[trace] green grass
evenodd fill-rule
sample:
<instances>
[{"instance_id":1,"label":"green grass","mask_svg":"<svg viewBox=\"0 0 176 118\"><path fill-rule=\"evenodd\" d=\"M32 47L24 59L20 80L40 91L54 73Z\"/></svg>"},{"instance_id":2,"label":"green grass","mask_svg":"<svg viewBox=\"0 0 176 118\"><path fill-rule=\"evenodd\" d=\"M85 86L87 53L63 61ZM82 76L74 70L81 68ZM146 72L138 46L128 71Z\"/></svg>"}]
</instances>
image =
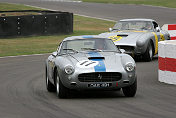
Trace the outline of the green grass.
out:
<instances>
[{"instance_id":1,"label":"green grass","mask_svg":"<svg viewBox=\"0 0 176 118\"><path fill-rule=\"evenodd\" d=\"M95 19L93 18L88 18L80 16L74 16L74 33L70 35L60 35L42 36L34 36L24 37L12 38L8 38L0 39L0 56L7 56L24 55L33 54L50 53L56 50L59 43L65 38L69 36L76 35L92 35L107 31L110 26L111 28L114 24L114 22L107 21ZM16 10L16 9L20 10L20 8L24 10L24 9L28 9L28 10L32 9L36 9L34 8L21 5L7 4L9 5L5 4L3 5L1 2L0 6L0 10ZM7 5L7 8L3 7L6 6Z\"/></svg>"},{"instance_id":2,"label":"green grass","mask_svg":"<svg viewBox=\"0 0 176 118\"><path fill-rule=\"evenodd\" d=\"M81 1L88 2L95 2L99 3L97 2L102 3L106 3L121 4L143 4L147 5L160 6L168 7L172 8L176 8L176 0L83 0Z\"/></svg>"}]
</instances>

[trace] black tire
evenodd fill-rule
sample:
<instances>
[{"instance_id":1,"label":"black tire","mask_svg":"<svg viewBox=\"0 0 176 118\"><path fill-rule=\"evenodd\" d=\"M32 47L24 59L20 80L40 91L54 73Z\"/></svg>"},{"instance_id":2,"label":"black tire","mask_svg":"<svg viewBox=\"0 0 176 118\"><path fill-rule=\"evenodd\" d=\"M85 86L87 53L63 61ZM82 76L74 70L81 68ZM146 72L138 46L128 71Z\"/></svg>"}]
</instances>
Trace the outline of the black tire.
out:
<instances>
[{"instance_id":1,"label":"black tire","mask_svg":"<svg viewBox=\"0 0 176 118\"><path fill-rule=\"evenodd\" d=\"M68 98L69 90L69 89L64 86L61 81L58 75L57 74L56 83L56 94L58 98Z\"/></svg>"},{"instance_id":2,"label":"black tire","mask_svg":"<svg viewBox=\"0 0 176 118\"><path fill-rule=\"evenodd\" d=\"M133 59L137 62L138 62L142 60L142 56L140 55L135 55Z\"/></svg>"},{"instance_id":3,"label":"black tire","mask_svg":"<svg viewBox=\"0 0 176 118\"><path fill-rule=\"evenodd\" d=\"M48 77L47 72L47 68L46 70L46 75L45 73L46 83L46 87L49 93L50 92L55 92L56 90L55 86L51 83Z\"/></svg>"},{"instance_id":4,"label":"black tire","mask_svg":"<svg viewBox=\"0 0 176 118\"><path fill-rule=\"evenodd\" d=\"M137 89L137 78L134 83L131 85L127 87L122 88L122 90L125 96L128 97L134 97L136 93Z\"/></svg>"},{"instance_id":5,"label":"black tire","mask_svg":"<svg viewBox=\"0 0 176 118\"><path fill-rule=\"evenodd\" d=\"M147 47L146 51L143 55L143 56L144 61L148 61L146 62L152 61L154 54L154 52L153 47L151 42L150 41Z\"/></svg>"}]
</instances>

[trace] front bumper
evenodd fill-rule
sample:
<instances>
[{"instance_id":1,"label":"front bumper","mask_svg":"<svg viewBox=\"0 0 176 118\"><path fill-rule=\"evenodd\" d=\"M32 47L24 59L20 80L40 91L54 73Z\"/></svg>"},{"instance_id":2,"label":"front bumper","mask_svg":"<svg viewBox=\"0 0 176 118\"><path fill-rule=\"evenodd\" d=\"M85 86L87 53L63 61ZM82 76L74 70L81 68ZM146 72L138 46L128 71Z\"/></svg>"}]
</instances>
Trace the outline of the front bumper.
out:
<instances>
[{"instance_id":1,"label":"front bumper","mask_svg":"<svg viewBox=\"0 0 176 118\"><path fill-rule=\"evenodd\" d=\"M102 81L96 82L97 81L91 82L82 82L78 80L78 75L72 75L62 78L61 79L62 82L64 86L70 89L77 90L114 90L124 87L129 86L134 83L135 79L137 78L135 72L132 73L124 74L123 73L121 79L117 81L112 81L100 82Z\"/></svg>"}]
</instances>

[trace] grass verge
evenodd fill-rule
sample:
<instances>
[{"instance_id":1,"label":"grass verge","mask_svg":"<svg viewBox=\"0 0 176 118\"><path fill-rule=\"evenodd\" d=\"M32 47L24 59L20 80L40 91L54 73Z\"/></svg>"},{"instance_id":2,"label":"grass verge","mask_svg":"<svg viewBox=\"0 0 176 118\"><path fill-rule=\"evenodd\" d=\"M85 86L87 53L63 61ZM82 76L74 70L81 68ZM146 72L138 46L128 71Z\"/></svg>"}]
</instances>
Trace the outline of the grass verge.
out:
<instances>
[{"instance_id":1,"label":"grass verge","mask_svg":"<svg viewBox=\"0 0 176 118\"><path fill-rule=\"evenodd\" d=\"M176 0L81 0L84 2L93 2L102 3L106 3L121 4L141 4L148 5L157 6L161 6L173 8L176 8Z\"/></svg>"},{"instance_id":2,"label":"grass verge","mask_svg":"<svg viewBox=\"0 0 176 118\"><path fill-rule=\"evenodd\" d=\"M114 24L114 22L107 21L84 17L75 15L74 18L74 33L70 35L61 35L41 36L36 36L24 37L12 38L8 38L0 39L0 56L9 56L24 55L37 54L46 53L50 53L56 50L59 43L65 38L69 36L76 35L92 35L107 31L110 26L111 28ZM0 10L31 10L36 9L36 8L25 6L24 5L8 4L0 3ZM7 9L6 7L7 5Z\"/></svg>"}]
</instances>

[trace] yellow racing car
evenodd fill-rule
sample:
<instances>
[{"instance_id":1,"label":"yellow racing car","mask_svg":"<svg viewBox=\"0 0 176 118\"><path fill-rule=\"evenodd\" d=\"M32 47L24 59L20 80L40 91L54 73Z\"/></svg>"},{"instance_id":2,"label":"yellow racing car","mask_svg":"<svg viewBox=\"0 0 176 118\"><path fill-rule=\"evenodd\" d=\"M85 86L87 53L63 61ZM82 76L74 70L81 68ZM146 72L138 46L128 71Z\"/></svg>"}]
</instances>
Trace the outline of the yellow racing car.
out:
<instances>
[{"instance_id":1,"label":"yellow racing car","mask_svg":"<svg viewBox=\"0 0 176 118\"><path fill-rule=\"evenodd\" d=\"M151 19L125 19L118 21L114 26L113 28L109 28L109 32L98 34L102 37L109 38L113 40L115 44L118 48L126 50L125 51L125 53L127 53L134 57L138 58L142 58L145 61L151 61L154 55L156 55L158 52L158 42L162 40L170 40L170 36L168 32L166 31L161 30L160 27L156 21Z\"/></svg>"}]
</instances>

